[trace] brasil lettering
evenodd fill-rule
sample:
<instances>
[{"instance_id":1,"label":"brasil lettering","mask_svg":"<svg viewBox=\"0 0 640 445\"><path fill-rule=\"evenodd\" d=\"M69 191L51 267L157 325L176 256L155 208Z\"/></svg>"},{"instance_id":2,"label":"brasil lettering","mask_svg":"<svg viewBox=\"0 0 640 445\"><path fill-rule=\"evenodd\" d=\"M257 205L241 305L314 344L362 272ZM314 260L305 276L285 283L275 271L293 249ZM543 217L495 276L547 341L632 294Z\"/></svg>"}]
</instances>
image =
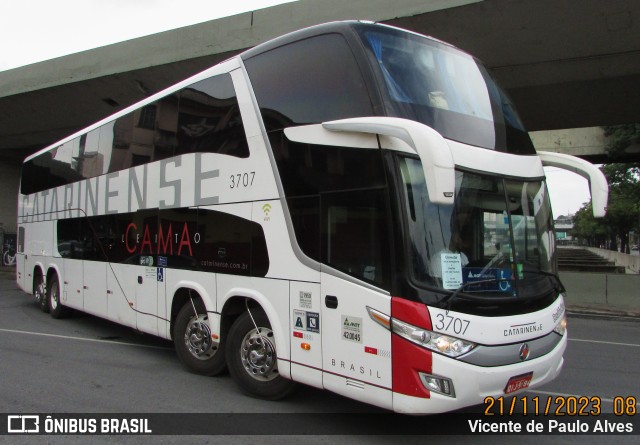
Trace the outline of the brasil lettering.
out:
<instances>
[{"instance_id":1,"label":"brasil lettering","mask_svg":"<svg viewBox=\"0 0 640 445\"><path fill-rule=\"evenodd\" d=\"M193 153L172 158L68 184L22 197L19 204L18 223L36 222L67 218L125 213L154 208L164 209L219 204L219 195L210 192L216 188L220 173L219 169L208 169L206 165L206 153ZM193 190L193 193L183 194L183 190Z\"/></svg>"}]
</instances>

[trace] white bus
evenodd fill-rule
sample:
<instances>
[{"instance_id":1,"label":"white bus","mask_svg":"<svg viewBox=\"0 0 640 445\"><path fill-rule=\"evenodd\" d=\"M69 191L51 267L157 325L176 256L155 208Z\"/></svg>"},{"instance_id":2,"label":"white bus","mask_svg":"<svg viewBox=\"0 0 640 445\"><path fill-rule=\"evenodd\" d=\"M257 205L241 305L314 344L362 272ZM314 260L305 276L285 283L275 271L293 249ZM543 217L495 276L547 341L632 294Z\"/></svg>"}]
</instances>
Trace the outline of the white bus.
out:
<instances>
[{"instance_id":1,"label":"white bus","mask_svg":"<svg viewBox=\"0 0 640 445\"><path fill-rule=\"evenodd\" d=\"M603 213L608 188L600 172L585 161L565 156L536 152L510 101L478 60L445 43L389 26L354 21L325 24L295 32L255 47L101 121L25 159L19 196L17 282L54 318L64 317L73 308L173 341L179 358L189 370L214 376L226 368L244 392L272 400L287 396L296 381L388 409L406 413L436 413L482 403L485 396L498 396L545 384L559 374L567 341L563 289L557 275L553 222L543 168L547 164L572 169L590 179L595 212Z\"/></svg>"}]
</instances>

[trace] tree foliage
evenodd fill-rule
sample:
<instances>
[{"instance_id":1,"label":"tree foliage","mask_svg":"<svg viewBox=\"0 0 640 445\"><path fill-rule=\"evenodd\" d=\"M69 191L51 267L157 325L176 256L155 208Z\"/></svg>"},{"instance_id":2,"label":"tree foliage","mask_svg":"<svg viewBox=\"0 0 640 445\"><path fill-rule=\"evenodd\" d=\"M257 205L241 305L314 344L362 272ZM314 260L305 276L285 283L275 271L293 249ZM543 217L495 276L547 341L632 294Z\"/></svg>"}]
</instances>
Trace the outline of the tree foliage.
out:
<instances>
[{"instance_id":1,"label":"tree foliage","mask_svg":"<svg viewBox=\"0 0 640 445\"><path fill-rule=\"evenodd\" d=\"M602 127L604 130L609 142L606 149L610 157L616 161L628 147L635 144L640 144L640 124L624 124L622 125L608 126Z\"/></svg>"},{"instance_id":2,"label":"tree foliage","mask_svg":"<svg viewBox=\"0 0 640 445\"><path fill-rule=\"evenodd\" d=\"M640 231L640 162L630 164L609 164L602 167L603 172L607 178L610 190L606 216L601 219L594 219L590 203L585 204L574 216L574 236L587 241L589 245L598 246L604 246L617 251L619 239L621 251L629 252L628 235L631 230Z\"/></svg>"}]
</instances>

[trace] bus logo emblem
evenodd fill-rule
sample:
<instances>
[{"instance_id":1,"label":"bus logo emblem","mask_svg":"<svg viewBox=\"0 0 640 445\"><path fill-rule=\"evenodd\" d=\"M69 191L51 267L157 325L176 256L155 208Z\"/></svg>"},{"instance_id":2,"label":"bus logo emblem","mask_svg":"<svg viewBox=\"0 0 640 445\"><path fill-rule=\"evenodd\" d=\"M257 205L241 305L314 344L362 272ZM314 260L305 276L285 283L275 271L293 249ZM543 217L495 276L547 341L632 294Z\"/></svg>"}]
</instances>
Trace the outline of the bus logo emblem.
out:
<instances>
[{"instance_id":1,"label":"bus logo emblem","mask_svg":"<svg viewBox=\"0 0 640 445\"><path fill-rule=\"evenodd\" d=\"M519 357L521 361L522 361L526 360L529 356L530 355L530 351L529 347L527 343L524 343L520 348L519 353Z\"/></svg>"}]
</instances>

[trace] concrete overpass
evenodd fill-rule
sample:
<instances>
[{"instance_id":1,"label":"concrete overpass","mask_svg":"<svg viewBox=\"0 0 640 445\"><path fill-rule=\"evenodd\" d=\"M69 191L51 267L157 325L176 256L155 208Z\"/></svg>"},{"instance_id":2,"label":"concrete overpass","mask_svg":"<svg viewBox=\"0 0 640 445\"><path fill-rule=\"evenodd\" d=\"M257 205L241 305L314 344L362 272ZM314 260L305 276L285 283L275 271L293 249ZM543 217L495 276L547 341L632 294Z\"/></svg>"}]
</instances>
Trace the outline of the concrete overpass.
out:
<instances>
[{"instance_id":1,"label":"concrete overpass","mask_svg":"<svg viewBox=\"0 0 640 445\"><path fill-rule=\"evenodd\" d=\"M600 164L609 161L606 149L608 143L608 139L602 127L589 127L583 128L539 131L530 132L531 140L538 151L550 151L568 154L586 159L594 163ZM619 161L623 160L628 161L640 161L640 145L636 144L627 148Z\"/></svg>"},{"instance_id":2,"label":"concrete overpass","mask_svg":"<svg viewBox=\"0 0 640 445\"><path fill-rule=\"evenodd\" d=\"M295 2L165 32L55 59L0 73L0 176L11 192L6 203L0 197L0 211L6 226L11 227L11 219L3 216L15 213L16 163L28 154L246 48L286 32L326 21L357 18L384 22L440 38L470 52L483 60L510 93L530 130L545 130L640 122L640 3L635 0L466 0L349 0L302 0Z\"/></svg>"}]
</instances>

